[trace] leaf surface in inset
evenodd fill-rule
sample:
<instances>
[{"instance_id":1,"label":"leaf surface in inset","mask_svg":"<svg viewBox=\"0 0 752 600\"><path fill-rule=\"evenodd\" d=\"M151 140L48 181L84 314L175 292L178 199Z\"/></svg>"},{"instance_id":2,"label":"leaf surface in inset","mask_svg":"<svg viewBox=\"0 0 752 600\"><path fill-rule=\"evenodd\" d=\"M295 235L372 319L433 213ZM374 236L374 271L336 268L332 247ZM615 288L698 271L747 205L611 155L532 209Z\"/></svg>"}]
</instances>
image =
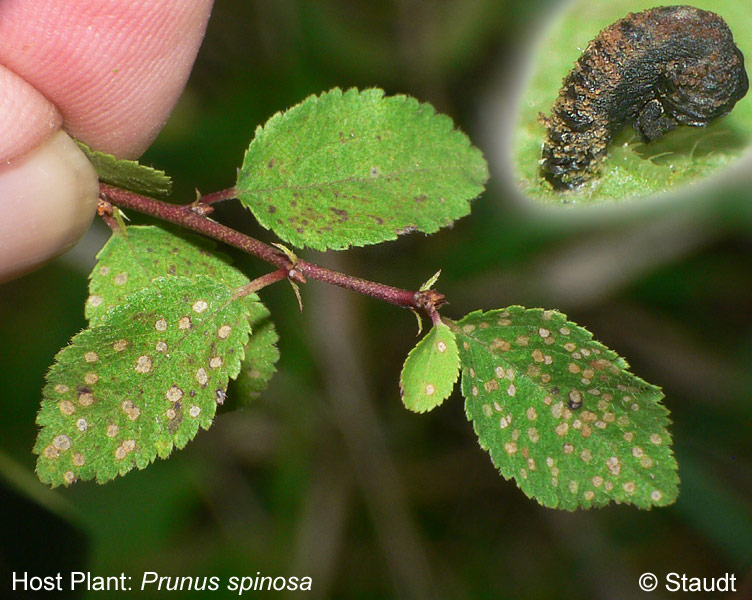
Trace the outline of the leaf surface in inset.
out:
<instances>
[{"instance_id":1,"label":"leaf surface in inset","mask_svg":"<svg viewBox=\"0 0 752 600\"><path fill-rule=\"evenodd\" d=\"M76 140L78 145L93 165L100 181L147 196L166 196L171 193L172 183L171 178L162 171L142 164L136 161L125 159L119 159L112 155L92 149L81 141Z\"/></svg>"},{"instance_id":2,"label":"leaf surface in inset","mask_svg":"<svg viewBox=\"0 0 752 600\"><path fill-rule=\"evenodd\" d=\"M436 113L432 107L405 96L386 96L378 89L340 91L335 89L317 96L313 96L283 113L278 113L257 130L238 175L236 187L239 198L261 224L292 245L320 249L340 249L382 242L412 231L432 233L470 212L470 200L481 194L488 176L487 167L481 152L470 144L467 136L455 129L450 118Z\"/></svg>"},{"instance_id":3,"label":"leaf surface in inset","mask_svg":"<svg viewBox=\"0 0 752 600\"><path fill-rule=\"evenodd\" d=\"M433 326L431 330L409 353L402 370L400 382L401 395L405 407L412 411L420 413L429 411L439 405L450 395L459 375L460 364L455 335L447 325L440 322Z\"/></svg>"},{"instance_id":4,"label":"leaf surface in inset","mask_svg":"<svg viewBox=\"0 0 752 600\"><path fill-rule=\"evenodd\" d=\"M512 306L504 310L471 313L454 325L462 364L462 389L468 418L472 421L481 446L489 452L494 463L506 479L514 478L524 493L546 506L570 510L604 505L612 501L634 504L642 508L672 504L678 495L677 466L670 447L668 410L661 404L661 390L629 373L626 361L592 338L591 334L558 312Z\"/></svg>"},{"instance_id":5,"label":"leaf surface in inset","mask_svg":"<svg viewBox=\"0 0 752 600\"><path fill-rule=\"evenodd\" d=\"M234 289L203 276L193 278L171 277L154 280L151 286L129 295L126 302L110 310L98 324L78 334L56 357L55 363L49 372L37 421L41 427L34 450L38 455L37 472L41 480L54 486L89 479L105 482L134 468L146 468L157 456L165 458L174 447L182 448L199 430L211 426L219 396L225 392L229 379L238 375L250 332L248 304L232 297Z\"/></svg>"}]
</instances>

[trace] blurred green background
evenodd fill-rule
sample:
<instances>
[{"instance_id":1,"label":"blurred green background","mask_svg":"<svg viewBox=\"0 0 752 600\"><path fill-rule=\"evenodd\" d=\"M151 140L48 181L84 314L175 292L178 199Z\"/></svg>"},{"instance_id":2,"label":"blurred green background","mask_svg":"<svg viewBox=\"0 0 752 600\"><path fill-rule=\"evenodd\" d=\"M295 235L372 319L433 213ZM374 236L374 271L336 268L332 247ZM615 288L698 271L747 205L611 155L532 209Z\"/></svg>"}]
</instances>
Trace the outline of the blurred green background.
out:
<instances>
[{"instance_id":1,"label":"blurred green background","mask_svg":"<svg viewBox=\"0 0 752 600\"><path fill-rule=\"evenodd\" d=\"M534 209L516 192L507 162L520 70L539 25L559 8L557 3L520 0L393 0L365 3L342 0L218 0L188 88L172 118L143 161L164 169L176 180L175 198L182 201L231 185L255 126L277 112L329 87L380 86L390 93L409 93L449 114L488 156L492 177L489 189L475 204L473 215L435 236L412 235L393 243L341 253L304 253L306 258L386 283L415 289L441 266L439 289L449 297L448 317L513 304L559 309L629 360L636 374L664 388L683 485L675 506L647 512L624 506L568 514L542 508L498 475L477 443L458 394L427 416L405 412L397 393L401 363L415 340L415 318L408 312L316 283L304 286L302 315L288 286L273 286L262 293L279 330L282 358L269 390L245 411L219 415L213 428L167 460L103 486L85 483L51 493L34 479L32 450L42 379L56 352L82 327L87 275L108 232L99 222L78 247L39 271L0 288L0 597L10 590L9 570L41 575L84 569L98 575L130 575L136 588L144 570L172 576L307 575L313 578L312 598L497 599L639 598L637 577L645 571L706 576L737 575L737 598L752 598L752 209L751 161L705 186L630 209ZM240 209L228 204L216 217L272 242L271 233L254 228ZM266 270L257 260L237 257L251 277ZM237 596L220 590L209 597Z\"/></svg>"}]
</instances>

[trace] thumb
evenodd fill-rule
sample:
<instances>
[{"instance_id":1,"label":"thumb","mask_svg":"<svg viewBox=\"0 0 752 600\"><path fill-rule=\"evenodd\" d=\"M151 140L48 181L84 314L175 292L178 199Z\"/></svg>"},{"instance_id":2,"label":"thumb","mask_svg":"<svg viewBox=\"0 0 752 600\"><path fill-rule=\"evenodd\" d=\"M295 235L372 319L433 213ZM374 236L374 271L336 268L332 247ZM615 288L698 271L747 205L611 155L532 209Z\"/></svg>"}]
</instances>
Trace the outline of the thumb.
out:
<instances>
[{"instance_id":1,"label":"thumb","mask_svg":"<svg viewBox=\"0 0 752 600\"><path fill-rule=\"evenodd\" d=\"M73 141L60 128L62 120L56 108L29 84L6 68L0 66L0 141L0 242L0 282L22 274L66 250L78 241L88 228L93 218L98 196L98 181L93 168Z\"/></svg>"}]
</instances>

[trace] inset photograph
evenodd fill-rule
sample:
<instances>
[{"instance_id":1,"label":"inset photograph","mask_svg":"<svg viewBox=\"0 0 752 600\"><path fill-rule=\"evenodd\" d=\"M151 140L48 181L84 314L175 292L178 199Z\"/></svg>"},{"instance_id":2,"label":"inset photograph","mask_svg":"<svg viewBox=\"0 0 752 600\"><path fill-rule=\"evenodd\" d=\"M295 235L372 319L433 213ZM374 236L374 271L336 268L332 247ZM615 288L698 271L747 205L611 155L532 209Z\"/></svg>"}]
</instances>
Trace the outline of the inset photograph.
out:
<instances>
[{"instance_id":1,"label":"inset photograph","mask_svg":"<svg viewBox=\"0 0 752 600\"><path fill-rule=\"evenodd\" d=\"M749 96L749 58L752 54L752 10L728 0L656 7L652 2L637 0L596 3L576 1L555 16L534 45L530 71L523 91L513 141L514 173L522 192L536 202L553 205L589 205L641 199L717 176L747 151L752 135L752 101Z\"/></svg>"}]
</instances>

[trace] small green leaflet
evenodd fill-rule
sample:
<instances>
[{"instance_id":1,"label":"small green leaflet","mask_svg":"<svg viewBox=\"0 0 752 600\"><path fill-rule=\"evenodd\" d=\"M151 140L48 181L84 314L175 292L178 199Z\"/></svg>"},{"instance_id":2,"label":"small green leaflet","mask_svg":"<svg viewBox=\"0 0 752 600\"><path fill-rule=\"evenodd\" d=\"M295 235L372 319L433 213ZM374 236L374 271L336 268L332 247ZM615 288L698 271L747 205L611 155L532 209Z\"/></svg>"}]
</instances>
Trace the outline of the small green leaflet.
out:
<instances>
[{"instance_id":1,"label":"small green leaflet","mask_svg":"<svg viewBox=\"0 0 752 600\"><path fill-rule=\"evenodd\" d=\"M136 467L143 469L158 457L165 458L174 447L182 448L202 428L207 429L212 423L219 397L227 388L228 380L238 375L250 332L248 304L232 300L233 289L203 276L193 278L169 277L153 281L151 286L129 296L126 302L108 312L97 325L78 334L56 357L56 362L49 371L37 423L42 426L34 450L38 454L37 473L43 482L56 486L96 478L101 484Z\"/></svg>"},{"instance_id":2,"label":"small green leaflet","mask_svg":"<svg viewBox=\"0 0 752 600\"><path fill-rule=\"evenodd\" d=\"M471 313L454 325L462 364L462 387L468 419L472 421L480 443L505 478L514 478L522 491L545 506L571 510L605 505L611 501L647 508L672 504L678 495L677 466L670 447L668 411L660 402L663 397L660 389L630 374L626 361L592 338L591 334L558 312L512 306L504 310Z\"/></svg>"},{"instance_id":3,"label":"small green leaflet","mask_svg":"<svg viewBox=\"0 0 752 600\"><path fill-rule=\"evenodd\" d=\"M470 213L470 201L483 191L488 172L482 153L471 145L467 136L454 128L450 118L436 113L432 107L405 96L385 96L381 89L343 91L334 89L319 96L312 96L285 112L276 114L257 130L240 169L236 186L239 198L261 224L292 245L317 249L340 249L382 242L412 231L431 233Z\"/></svg>"},{"instance_id":4,"label":"small green leaflet","mask_svg":"<svg viewBox=\"0 0 752 600\"><path fill-rule=\"evenodd\" d=\"M230 265L229 258L215 250L215 244L201 237L188 234L175 234L156 226L130 226L125 231L115 232L97 255L98 262L90 275L89 296L85 306L86 317L95 325L109 309L122 303L128 295L150 285L154 278L170 275L190 277L204 275L232 287L240 287L249 281L241 272Z\"/></svg>"},{"instance_id":5,"label":"small green leaflet","mask_svg":"<svg viewBox=\"0 0 752 600\"><path fill-rule=\"evenodd\" d=\"M80 141L76 140L78 145L93 165L98 175L100 181L147 196L167 196L171 193L172 183L171 178L162 171L141 164L136 161L124 159L118 159L112 155L98 151L92 149Z\"/></svg>"},{"instance_id":6,"label":"small green leaflet","mask_svg":"<svg viewBox=\"0 0 752 600\"><path fill-rule=\"evenodd\" d=\"M429 411L439 405L450 395L459 375L460 364L455 335L446 324L438 322L431 330L410 352L404 364L401 376L400 386L403 403L409 410L420 413Z\"/></svg>"}]
</instances>

